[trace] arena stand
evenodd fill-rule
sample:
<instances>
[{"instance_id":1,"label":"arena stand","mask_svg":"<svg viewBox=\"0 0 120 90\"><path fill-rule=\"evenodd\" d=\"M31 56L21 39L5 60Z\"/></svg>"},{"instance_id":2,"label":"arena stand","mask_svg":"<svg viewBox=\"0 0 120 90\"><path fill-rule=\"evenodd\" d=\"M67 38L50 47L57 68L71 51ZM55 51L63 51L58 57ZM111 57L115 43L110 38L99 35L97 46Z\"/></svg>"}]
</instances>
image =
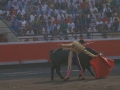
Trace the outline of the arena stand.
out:
<instances>
[{"instance_id":1,"label":"arena stand","mask_svg":"<svg viewBox=\"0 0 120 90\"><path fill-rule=\"evenodd\" d=\"M25 38L27 39L23 40L20 41L43 40L36 37L46 36L48 35L50 39L56 40L60 40L57 38L62 37L63 40L68 40L66 38L70 36L70 38L67 38L71 39L71 34L74 38L73 34L77 34L78 39L81 34L85 34L82 36L86 36L83 38L88 38L87 35L88 35L90 39L91 37L95 35L90 36L91 34L89 33L100 33L103 37L107 37L105 32L112 33L119 32L119 23L120 19L119 15L120 9L119 0L2 0L0 11L0 15L8 24L11 28L11 30L17 33L16 35L21 38ZM31 36L30 39L25 36Z\"/></svg>"}]
</instances>

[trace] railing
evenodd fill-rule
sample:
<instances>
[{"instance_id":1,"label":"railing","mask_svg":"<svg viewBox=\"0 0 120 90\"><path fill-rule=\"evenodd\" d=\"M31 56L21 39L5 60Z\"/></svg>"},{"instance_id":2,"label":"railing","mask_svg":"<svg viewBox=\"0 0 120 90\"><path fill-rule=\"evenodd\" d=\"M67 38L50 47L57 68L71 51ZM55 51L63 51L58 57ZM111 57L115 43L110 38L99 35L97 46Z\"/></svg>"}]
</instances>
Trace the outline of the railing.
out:
<instances>
[{"instance_id":1,"label":"railing","mask_svg":"<svg viewBox=\"0 0 120 90\"><path fill-rule=\"evenodd\" d=\"M75 33L61 34L48 34L47 36L49 40L50 41L54 41L59 40L58 37L59 36L61 36L62 40L65 40L65 38L65 36L68 36L68 39L66 39L67 40L75 40L75 36L77 36L77 37L76 41L77 40L81 38L86 39L103 39L108 38L106 39L115 38L120 38L120 32L91 32L87 33ZM46 41L44 39L45 35L43 34L39 35L29 35L23 36L19 35L18 37L20 40L21 41ZM52 39L53 36L57 39L55 40Z\"/></svg>"}]
</instances>

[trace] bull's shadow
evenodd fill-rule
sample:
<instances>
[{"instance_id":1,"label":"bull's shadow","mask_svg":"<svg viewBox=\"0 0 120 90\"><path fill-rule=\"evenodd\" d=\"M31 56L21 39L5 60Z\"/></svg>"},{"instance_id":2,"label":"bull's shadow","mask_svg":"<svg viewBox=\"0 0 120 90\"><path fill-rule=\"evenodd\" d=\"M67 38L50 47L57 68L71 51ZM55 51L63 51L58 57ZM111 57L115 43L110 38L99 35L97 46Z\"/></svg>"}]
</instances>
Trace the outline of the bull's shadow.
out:
<instances>
[{"instance_id":1,"label":"bull's shadow","mask_svg":"<svg viewBox=\"0 0 120 90\"><path fill-rule=\"evenodd\" d=\"M46 81L40 81L33 84L48 84L55 85L59 85L67 83L80 82L90 82L95 80L93 78L85 79L87 80L82 80L79 78L70 77L72 78L67 81L64 81L60 79L55 79L55 81L48 80ZM99 79L98 78L98 80L99 80Z\"/></svg>"}]
</instances>

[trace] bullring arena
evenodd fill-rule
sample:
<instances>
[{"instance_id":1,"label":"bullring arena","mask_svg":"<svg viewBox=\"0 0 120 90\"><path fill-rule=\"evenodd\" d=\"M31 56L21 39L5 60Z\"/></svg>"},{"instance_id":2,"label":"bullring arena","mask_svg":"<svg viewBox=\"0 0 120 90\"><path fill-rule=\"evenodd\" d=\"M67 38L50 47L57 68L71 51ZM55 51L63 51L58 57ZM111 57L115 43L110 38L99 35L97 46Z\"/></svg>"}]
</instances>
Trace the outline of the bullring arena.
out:
<instances>
[{"instance_id":1,"label":"bullring arena","mask_svg":"<svg viewBox=\"0 0 120 90\"><path fill-rule=\"evenodd\" d=\"M120 0L0 0L0 90L120 90L120 31ZM79 72L76 66L73 66L69 81L64 82L62 79L61 80L55 72L54 81L51 81L51 66L52 64L50 58L50 51L59 48L58 44L63 43L70 43L75 40L79 40L83 39L88 42L93 42L87 46L89 47L103 53L105 57L111 59L115 60L115 65L111 72L107 77L103 79L99 79L95 80L93 76L86 70L85 73L85 80L81 80L78 78ZM67 70L67 66L63 65L61 68L61 75L65 76ZM92 69L93 73L95 71Z\"/></svg>"},{"instance_id":2,"label":"bullring arena","mask_svg":"<svg viewBox=\"0 0 120 90\"><path fill-rule=\"evenodd\" d=\"M17 43L10 43L8 44L4 43L0 44L1 51L0 52L1 55L0 60L0 69L0 90L120 90L120 70L119 57L120 51L118 47L120 46L120 45L117 39L113 40L106 40L94 41L94 43L88 45L90 47L100 52L103 52L105 55L105 57L112 58L110 59L115 58L115 65L114 69L112 69L110 74L109 74L107 78L103 79L99 79L95 80L93 76L86 70L85 72L85 76L86 80L80 80L78 77L79 73L77 67L75 66L73 66L71 74L70 80L69 80L65 82L61 79L58 76L55 72L55 77L54 81L51 81L51 62L49 58L49 51L55 49L59 48L58 44L61 43L71 43L69 42L39 42ZM65 75L67 70L67 66L63 66L65 65L61 66L61 73L64 77ZM116 48L111 48L114 46ZM93 69L92 70L94 73ZM42 44L42 48L41 46Z\"/></svg>"}]
</instances>

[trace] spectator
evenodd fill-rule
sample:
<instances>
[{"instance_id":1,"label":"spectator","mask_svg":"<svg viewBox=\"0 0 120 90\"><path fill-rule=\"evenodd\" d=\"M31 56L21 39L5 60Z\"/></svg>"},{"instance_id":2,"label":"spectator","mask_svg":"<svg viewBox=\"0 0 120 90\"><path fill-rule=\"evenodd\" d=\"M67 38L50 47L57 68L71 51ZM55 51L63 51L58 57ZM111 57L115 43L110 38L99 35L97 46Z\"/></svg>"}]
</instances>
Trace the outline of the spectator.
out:
<instances>
[{"instance_id":1,"label":"spectator","mask_svg":"<svg viewBox=\"0 0 120 90\"><path fill-rule=\"evenodd\" d=\"M96 30L94 26L92 24L88 30L88 32L96 32Z\"/></svg>"},{"instance_id":2,"label":"spectator","mask_svg":"<svg viewBox=\"0 0 120 90\"><path fill-rule=\"evenodd\" d=\"M26 12L24 12L26 11L22 9L22 6L19 6L19 9L17 11L17 15L19 13L23 16L24 16Z\"/></svg>"},{"instance_id":3,"label":"spectator","mask_svg":"<svg viewBox=\"0 0 120 90\"><path fill-rule=\"evenodd\" d=\"M44 26L42 30L43 34L50 34L50 32L47 26Z\"/></svg>"},{"instance_id":4,"label":"spectator","mask_svg":"<svg viewBox=\"0 0 120 90\"><path fill-rule=\"evenodd\" d=\"M33 26L33 30L35 35L38 35L39 29L39 27L38 22L34 22Z\"/></svg>"},{"instance_id":5,"label":"spectator","mask_svg":"<svg viewBox=\"0 0 120 90\"><path fill-rule=\"evenodd\" d=\"M73 30L74 29L70 26L67 30L67 33L74 33Z\"/></svg>"},{"instance_id":6,"label":"spectator","mask_svg":"<svg viewBox=\"0 0 120 90\"><path fill-rule=\"evenodd\" d=\"M72 30L75 26L75 25L73 21L71 19L70 22L67 24L69 29L69 27L72 27Z\"/></svg>"},{"instance_id":7,"label":"spectator","mask_svg":"<svg viewBox=\"0 0 120 90\"><path fill-rule=\"evenodd\" d=\"M98 10L99 11L103 10L102 9L102 3L98 0L96 0L96 2L95 6Z\"/></svg>"},{"instance_id":8,"label":"spectator","mask_svg":"<svg viewBox=\"0 0 120 90\"><path fill-rule=\"evenodd\" d=\"M12 26L12 21L10 16L7 17L7 22L9 26Z\"/></svg>"},{"instance_id":9,"label":"spectator","mask_svg":"<svg viewBox=\"0 0 120 90\"><path fill-rule=\"evenodd\" d=\"M22 27L22 23L20 21L18 24L18 33L17 31L18 35L22 35L23 33L23 29L25 28Z\"/></svg>"},{"instance_id":10,"label":"spectator","mask_svg":"<svg viewBox=\"0 0 120 90\"><path fill-rule=\"evenodd\" d=\"M47 26L50 32L51 35L53 32L53 28L54 30L53 25L50 21L49 21Z\"/></svg>"},{"instance_id":11,"label":"spectator","mask_svg":"<svg viewBox=\"0 0 120 90\"><path fill-rule=\"evenodd\" d=\"M89 32L88 34L87 32L86 39L92 39L92 37Z\"/></svg>"},{"instance_id":12,"label":"spectator","mask_svg":"<svg viewBox=\"0 0 120 90\"><path fill-rule=\"evenodd\" d=\"M79 40L83 40L84 38L82 34L80 34Z\"/></svg>"},{"instance_id":13,"label":"spectator","mask_svg":"<svg viewBox=\"0 0 120 90\"><path fill-rule=\"evenodd\" d=\"M98 11L98 10L93 4L91 8L90 7L90 12L93 13L95 11L99 12Z\"/></svg>"},{"instance_id":14,"label":"spectator","mask_svg":"<svg viewBox=\"0 0 120 90\"><path fill-rule=\"evenodd\" d=\"M50 40L47 34L45 34L43 40L44 41L50 41Z\"/></svg>"},{"instance_id":15,"label":"spectator","mask_svg":"<svg viewBox=\"0 0 120 90\"><path fill-rule=\"evenodd\" d=\"M30 29L29 31L28 29L26 35L34 35L34 31Z\"/></svg>"},{"instance_id":16,"label":"spectator","mask_svg":"<svg viewBox=\"0 0 120 90\"><path fill-rule=\"evenodd\" d=\"M73 30L75 33L79 33L80 32L76 26Z\"/></svg>"},{"instance_id":17,"label":"spectator","mask_svg":"<svg viewBox=\"0 0 120 90\"><path fill-rule=\"evenodd\" d=\"M18 27L16 26L14 22L12 22L12 26L11 26L14 31L17 32L18 31Z\"/></svg>"},{"instance_id":18,"label":"spectator","mask_svg":"<svg viewBox=\"0 0 120 90\"><path fill-rule=\"evenodd\" d=\"M56 24L53 25L53 30L56 26L58 31L60 29L60 25L57 21Z\"/></svg>"},{"instance_id":19,"label":"spectator","mask_svg":"<svg viewBox=\"0 0 120 90\"><path fill-rule=\"evenodd\" d=\"M27 23L24 17L22 17L21 20L22 26L25 27L26 27Z\"/></svg>"},{"instance_id":20,"label":"spectator","mask_svg":"<svg viewBox=\"0 0 120 90\"><path fill-rule=\"evenodd\" d=\"M59 31L57 27L54 27L53 32L53 34L59 34Z\"/></svg>"},{"instance_id":21,"label":"spectator","mask_svg":"<svg viewBox=\"0 0 120 90\"><path fill-rule=\"evenodd\" d=\"M17 14L15 9L13 8L15 7L11 7L10 12L11 13L14 15L16 15Z\"/></svg>"},{"instance_id":22,"label":"spectator","mask_svg":"<svg viewBox=\"0 0 120 90\"><path fill-rule=\"evenodd\" d=\"M55 21L54 19L53 24L57 24L58 23L59 25L60 22L61 21L56 18L58 17L55 17Z\"/></svg>"},{"instance_id":23,"label":"spectator","mask_svg":"<svg viewBox=\"0 0 120 90\"><path fill-rule=\"evenodd\" d=\"M76 35L75 35L72 37L74 38L72 39L77 41L78 40L78 36Z\"/></svg>"},{"instance_id":24,"label":"spectator","mask_svg":"<svg viewBox=\"0 0 120 90\"><path fill-rule=\"evenodd\" d=\"M64 40L69 40L69 39L68 35L65 35Z\"/></svg>"},{"instance_id":25,"label":"spectator","mask_svg":"<svg viewBox=\"0 0 120 90\"><path fill-rule=\"evenodd\" d=\"M51 40L53 41L57 40L54 35L52 35Z\"/></svg>"},{"instance_id":26,"label":"spectator","mask_svg":"<svg viewBox=\"0 0 120 90\"><path fill-rule=\"evenodd\" d=\"M15 15L14 14L12 21L13 23L14 21L15 26L19 27L18 26L19 20L17 20Z\"/></svg>"},{"instance_id":27,"label":"spectator","mask_svg":"<svg viewBox=\"0 0 120 90\"><path fill-rule=\"evenodd\" d=\"M76 28L81 32L82 32L82 25L81 25L79 20L78 19L75 25Z\"/></svg>"},{"instance_id":28,"label":"spectator","mask_svg":"<svg viewBox=\"0 0 120 90\"><path fill-rule=\"evenodd\" d=\"M98 18L96 23L96 27L99 32L103 31L103 23L101 19L99 18Z\"/></svg>"},{"instance_id":29,"label":"spectator","mask_svg":"<svg viewBox=\"0 0 120 90\"><path fill-rule=\"evenodd\" d=\"M107 15L105 13L103 19L102 17L102 22L105 23L108 19Z\"/></svg>"},{"instance_id":30,"label":"spectator","mask_svg":"<svg viewBox=\"0 0 120 90\"><path fill-rule=\"evenodd\" d=\"M17 11L19 8L19 6L18 6L16 1L15 1L12 6L13 8L13 10ZM16 12L15 11L15 13L16 13Z\"/></svg>"},{"instance_id":31,"label":"spectator","mask_svg":"<svg viewBox=\"0 0 120 90\"><path fill-rule=\"evenodd\" d=\"M61 36L59 35L58 34L57 40L62 40Z\"/></svg>"},{"instance_id":32,"label":"spectator","mask_svg":"<svg viewBox=\"0 0 120 90\"><path fill-rule=\"evenodd\" d=\"M103 8L103 12L105 13L110 12L112 12L109 6L107 4L106 7Z\"/></svg>"},{"instance_id":33,"label":"spectator","mask_svg":"<svg viewBox=\"0 0 120 90\"><path fill-rule=\"evenodd\" d=\"M112 25L112 23L109 18L105 23L105 31L111 31Z\"/></svg>"},{"instance_id":34,"label":"spectator","mask_svg":"<svg viewBox=\"0 0 120 90\"><path fill-rule=\"evenodd\" d=\"M113 21L113 26L112 31L118 31L119 23L116 18L114 22Z\"/></svg>"}]
</instances>

